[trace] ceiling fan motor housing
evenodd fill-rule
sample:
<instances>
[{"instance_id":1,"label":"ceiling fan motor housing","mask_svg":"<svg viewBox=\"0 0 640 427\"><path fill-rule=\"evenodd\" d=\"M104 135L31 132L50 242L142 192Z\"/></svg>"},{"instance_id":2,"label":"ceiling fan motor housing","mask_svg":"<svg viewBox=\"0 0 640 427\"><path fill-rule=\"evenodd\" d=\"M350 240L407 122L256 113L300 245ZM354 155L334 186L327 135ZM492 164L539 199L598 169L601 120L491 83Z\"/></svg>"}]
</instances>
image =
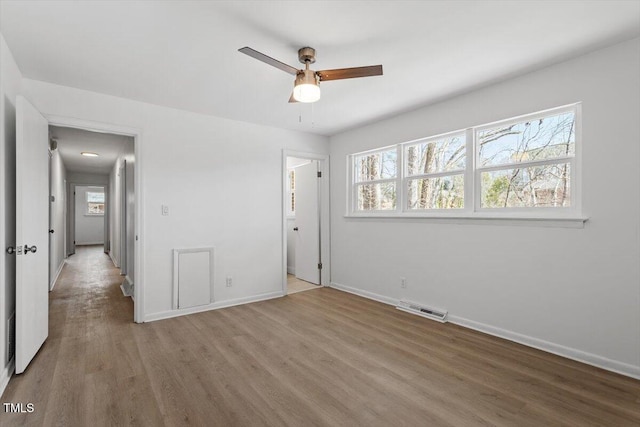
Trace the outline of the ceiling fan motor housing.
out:
<instances>
[{"instance_id":1,"label":"ceiling fan motor housing","mask_svg":"<svg viewBox=\"0 0 640 427\"><path fill-rule=\"evenodd\" d=\"M316 73L312 70L300 70L296 76L296 79L294 83L294 87L303 84L319 85L319 78Z\"/></svg>"},{"instance_id":2,"label":"ceiling fan motor housing","mask_svg":"<svg viewBox=\"0 0 640 427\"><path fill-rule=\"evenodd\" d=\"M315 58L316 53L314 48L308 47L304 47L300 49L299 49L298 53L299 61L304 64L311 64L315 63L316 59Z\"/></svg>"}]
</instances>

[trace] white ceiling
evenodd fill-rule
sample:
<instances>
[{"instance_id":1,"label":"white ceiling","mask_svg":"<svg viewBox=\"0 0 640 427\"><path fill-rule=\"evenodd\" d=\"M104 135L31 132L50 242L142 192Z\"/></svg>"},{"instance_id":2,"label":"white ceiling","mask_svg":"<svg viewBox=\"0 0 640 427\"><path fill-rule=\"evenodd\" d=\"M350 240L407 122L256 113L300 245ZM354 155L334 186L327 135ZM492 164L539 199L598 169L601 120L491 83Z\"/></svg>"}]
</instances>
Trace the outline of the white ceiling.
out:
<instances>
[{"instance_id":1,"label":"white ceiling","mask_svg":"<svg viewBox=\"0 0 640 427\"><path fill-rule=\"evenodd\" d=\"M152 103L249 122L328 135L448 97L640 34L640 1L544 1L216 1L1 1L0 28L25 77ZM318 50L314 70L383 64L384 76L322 83L322 99L313 105L288 104L294 77L236 51L246 45L297 68L297 49L308 45Z\"/></svg>"},{"instance_id":2,"label":"white ceiling","mask_svg":"<svg viewBox=\"0 0 640 427\"><path fill-rule=\"evenodd\" d=\"M85 173L107 175L111 172L119 155L127 150L132 152L133 141L131 137L102 133L70 128L50 126L50 136L57 141L59 151L67 172ZM87 157L79 154L84 151L98 153L100 157Z\"/></svg>"}]
</instances>

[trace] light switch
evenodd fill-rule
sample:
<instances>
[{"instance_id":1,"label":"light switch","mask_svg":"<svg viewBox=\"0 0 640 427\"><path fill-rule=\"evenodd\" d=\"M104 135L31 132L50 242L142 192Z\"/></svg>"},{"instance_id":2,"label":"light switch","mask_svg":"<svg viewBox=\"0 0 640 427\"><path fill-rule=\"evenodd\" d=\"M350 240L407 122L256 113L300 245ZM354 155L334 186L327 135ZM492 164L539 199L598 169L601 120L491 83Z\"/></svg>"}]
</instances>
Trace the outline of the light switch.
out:
<instances>
[{"instance_id":1,"label":"light switch","mask_svg":"<svg viewBox=\"0 0 640 427\"><path fill-rule=\"evenodd\" d=\"M167 205L162 205L162 215L164 216L168 216L169 214L169 206Z\"/></svg>"}]
</instances>

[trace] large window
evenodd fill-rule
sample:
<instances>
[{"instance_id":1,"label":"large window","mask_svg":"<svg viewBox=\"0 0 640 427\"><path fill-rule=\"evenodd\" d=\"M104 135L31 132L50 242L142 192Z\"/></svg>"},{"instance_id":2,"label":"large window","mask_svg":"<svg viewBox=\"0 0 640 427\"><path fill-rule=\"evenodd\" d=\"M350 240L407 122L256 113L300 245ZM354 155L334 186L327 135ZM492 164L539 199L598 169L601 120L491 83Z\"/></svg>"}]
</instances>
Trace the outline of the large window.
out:
<instances>
[{"instance_id":1,"label":"large window","mask_svg":"<svg viewBox=\"0 0 640 427\"><path fill-rule=\"evenodd\" d=\"M577 178L579 143L579 104L577 104L485 125L349 156L352 177L349 198L350 214L383 214L417 216L493 216L577 217L579 204Z\"/></svg>"}]
</instances>

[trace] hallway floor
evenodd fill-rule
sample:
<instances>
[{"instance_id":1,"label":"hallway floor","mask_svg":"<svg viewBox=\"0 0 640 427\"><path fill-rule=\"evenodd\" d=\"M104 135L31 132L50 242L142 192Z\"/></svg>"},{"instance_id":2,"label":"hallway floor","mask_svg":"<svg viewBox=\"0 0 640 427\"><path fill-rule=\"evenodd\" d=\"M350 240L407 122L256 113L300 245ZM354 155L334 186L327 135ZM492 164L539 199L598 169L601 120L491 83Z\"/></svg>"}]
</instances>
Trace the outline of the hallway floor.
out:
<instances>
[{"instance_id":1,"label":"hallway floor","mask_svg":"<svg viewBox=\"0 0 640 427\"><path fill-rule=\"evenodd\" d=\"M122 395L119 403L127 403L126 396L149 392L149 385L143 381L139 383L131 378L141 366L131 331L133 325L133 303L131 298L124 297L120 288L123 278L108 256L104 254L102 245L89 246L76 246L76 254L68 258L53 290L50 294L49 335L43 346L22 375L14 375L1 398L3 402L34 403L35 411L30 414L0 414L0 425L94 425L107 424L113 411L112 394ZM133 406L124 409L132 412L140 410ZM104 420L96 424L92 420Z\"/></svg>"}]
</instances>

